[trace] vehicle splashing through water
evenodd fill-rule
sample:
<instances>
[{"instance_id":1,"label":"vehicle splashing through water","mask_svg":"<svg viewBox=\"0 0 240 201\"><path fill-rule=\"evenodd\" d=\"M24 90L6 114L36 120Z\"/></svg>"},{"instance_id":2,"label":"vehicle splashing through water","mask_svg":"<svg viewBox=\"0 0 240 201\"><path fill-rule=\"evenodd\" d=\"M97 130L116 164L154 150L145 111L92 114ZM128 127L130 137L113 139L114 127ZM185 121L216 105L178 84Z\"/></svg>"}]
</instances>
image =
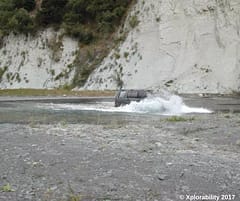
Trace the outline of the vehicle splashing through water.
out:
<instances>
[{"instance_id":1,"label":"vehicle splashing through water","mask_svg":"<svg viewBox=\"0 0 240 201\"><path fill-rule=\"evenodd\" d=\"M185 105L181 97L174 95L172 95L167 99L160 97L152 97L141 100L143 101L137 102L132 102L128 105L122 107L122 109L129 112L148 113L158 114L165 115L178 115L190 113L211 113L212 111L202 108L188 107L190 106Z\"/></svg>"},{"instance_id":2,"label":"vehicle splashing through water","mask_svg":"<svg viewBox=\"0 0 240 201\"><path fill-rule=\"evenodd\" d=\"M179 115L191 113L209 113L213 112L207 109L201 108L190 107L184 104L182 98L176 95L172 95L168 98L165 97L165 98L157 96L155 97L149 97L138 102L133 101L130 104L118 107L114 107L113 103L106 102L102 102L87 104L52 104L48 105L51 109L56 110L73 110L96 111L106 112L139 113L146 114L169 115Z\"/></svg>"}]
</instances>

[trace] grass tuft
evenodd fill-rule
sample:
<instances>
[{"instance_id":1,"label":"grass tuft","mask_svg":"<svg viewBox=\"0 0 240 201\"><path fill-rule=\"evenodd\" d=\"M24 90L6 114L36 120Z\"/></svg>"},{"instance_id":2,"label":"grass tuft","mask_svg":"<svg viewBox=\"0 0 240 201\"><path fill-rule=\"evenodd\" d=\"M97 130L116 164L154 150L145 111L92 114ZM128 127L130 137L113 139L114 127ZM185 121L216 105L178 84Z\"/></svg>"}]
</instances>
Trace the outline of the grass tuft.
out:
<instances>
[{"instance_id":1,"label":"grass tuft","mask_svg":"<svg viewBox=\"0 0 240 201\"><path fill-rule=\"evenodd\" d=\"M15 191L11 186L9 183L1 187L1 190L4 192L14 192Z\"/></svg>"},{"instance_id":2,"label":"grass tuft","mask_svg":"<svg viewBox=\"0 0 240 201\"><path fill-rule=\"evenodd\" d=\"M81 195L77 195L79 194L75 195L77 194L71 194L68 199L68 201L81 201Z\"/></svg>"},{"instance_id":3,"label":"grass tuft","mask_svg":"<svg viewBox=\"0 0 240 201\"><path fill-rule=\"evenodd\" d=\"M179 122L192 121L196 119L194 117L188 118L183 117L179 116L174 116L167 118L166 121L171 122Z\"/></svg>"}]
</instances>

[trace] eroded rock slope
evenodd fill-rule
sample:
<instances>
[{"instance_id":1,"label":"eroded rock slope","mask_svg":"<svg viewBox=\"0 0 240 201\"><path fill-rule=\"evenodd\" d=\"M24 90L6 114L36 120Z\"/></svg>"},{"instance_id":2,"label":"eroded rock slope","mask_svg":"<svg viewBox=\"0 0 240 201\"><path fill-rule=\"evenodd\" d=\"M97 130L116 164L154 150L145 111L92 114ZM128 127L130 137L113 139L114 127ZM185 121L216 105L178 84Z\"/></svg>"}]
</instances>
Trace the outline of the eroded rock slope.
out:
<instances>
[{"instance_id":1,"label":"eroded rock slope","mask_svg":"<svg viewBox=\"0 0 240 201\"><path fill-rule=\"evenodd\" d=\"M180 0L139 0L129 15L125 24L125 29L131 29L123 43L111 53L89 78L84 87L86 89L114 89L122 84L124 88L167 88L172 91L176 91L182 93L198 93L202 92L211 93L230 93L234 91L239 91L240 87L240 2L237 0Z\"/></svg>"}]
</instances>

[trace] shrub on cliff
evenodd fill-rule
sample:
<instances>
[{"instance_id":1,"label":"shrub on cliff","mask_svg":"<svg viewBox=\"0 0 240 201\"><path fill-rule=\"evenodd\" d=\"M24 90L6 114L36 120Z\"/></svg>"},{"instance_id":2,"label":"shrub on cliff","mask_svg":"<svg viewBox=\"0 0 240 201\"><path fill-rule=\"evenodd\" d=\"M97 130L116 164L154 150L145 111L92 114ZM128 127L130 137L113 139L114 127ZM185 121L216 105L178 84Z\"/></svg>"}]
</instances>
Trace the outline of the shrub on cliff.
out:
<instances>
[{"instance_id":1,"label":"shrub on cliff","mask_svg":"<svg viewBox=\"0 0 240 201\"><path fill-rule=\"evenodd\" d=\"M12 32L26 33L34 31L34 27L44 27L49 26L62 27L66 30L66 34L77 38L81 41L88 43L92 41L94 37L98 37L102 33L109 33L113 32L120 22L128 6L132 0L123 0L119 1L115 0L93 0L89 1L85 0L42 0L41 6L36 8L36 4L36 0L0 0L0 30L5 34ZM36 9L36 15L30 14L29 12Z\"/></svg>"},{"instance_id":2,"label":"shrub on cliff","mask_svg":"<svg viewBox=\"0 0 240 201\"><path fill-rule=\"evenodd\" d=\"M31 11L35 8L36 4L35 0L13 0L12 3L13 1L13 5L15 8L19 8L17 9L23 8L28 11Z\"/></svg>"},{"instance_id":3,"label":"shrub on cliff","mask_svg":"<svg viewBox=\"0 0 240 201\"><path fill-rule=\"evenodd\" d=\"M17 34L20 33L28 34L48 27L61 28L64 30L64 34L77 39L82 45L81 51L77 54L73 64L76 70L73 82L73 86L84 84L89 75L107 54L114 42L110 40L112 38L112 34L120 24L122 19L128 8L128 7L133 0L41 0L0 0L0 46L3 37L12 32ZM89 55L91 54L95 56L90 56L93 60L89 61ZM81 60L78 60L78 56L81 52ZM59 75L61 78L62 74Z\"/></svg>"},{"instance_id":4,"label":"shrub on cliff","mask_svg":"<svg viewBox=\"0 0 240 201\"><path fill-rule=\"evenodd\" d=\"M1 32L5 35L11 33L9 32L20 33L29 33L33 31L35 26L33 18L31 18L31 17L26 9L22 8L18 9L15 7L14 1L12 1L0 0L0 28Z\"/></svg>"},{"instance_id":5,"label":"shrub on cliff","mask_svg":"<svg viewBox=\"0 0 240 201\"><path fill-rule=\"evenodd\" d=\"M79 42L83 43L84 44L89 44L93 41L94 37L93 33L89 30L87 30L80 24L76 24L73 26L65 24L63 26L64 30L65 28L65 33L70 36L79 40Z\"/></svg>"},{"instance_id":6,"label":"shrub on cliff","mask_svg":"<svg viewBox=\"0 0 240 201\"><path fill-rule=\"evenodd\" d=\"M8 28L14 32L17 33L26 33L24 34L31 33L33 31L35 26L33 20L29 15L27 11L25 9L21 8L22 9L17 10L15 14L10 18L8 22L7 27Z\"/></svg>"},{"instance_id":7,"label":"shrub on cliff","mask_svg":"<svg viewBox=\"0 0 240 201\"><path fill-rule=\"evenodd\" d=\"M81 0L69 0L66 6L66 12L64 16L64 22L67 24L77 24L75 23L84 24L90 24L95 26L93 27L99 31L113 31L114 27L118 25L128 6L131 1L132 0L123 0L119 1L111 0L93 0L89 1Z\"/></svg>"},{"instance_id":8,"label":"shrub on cliff","mask_svg":"<svg viewBox=\"0 0 240 201\"><path fill-rule=\"evenodd\" d=\"M80 42L89 43L95 38L99 38L99 34L105 33L109 33L113 32L120 22L127 8L131 1L132 0L123 0L119 1L113 0L93 0L89 1L83 0L68 0L68 1L65 7L65 11L63 19L63 26L67 34L74 37L79 39Z\"/></svg>"},{"instance_id":9,"label":"shrub on cliff","mask_svg":"<svg viewBox=\"0 0 240 201\"><path fill-rule=\"evenodd\" d=\"M41 9L38 11L37 18L37 23L40 25L49 25L53 24L57 25L61 24L62 20L63 15L64 17L65 6L68 1L69 0L43 0L41 5Z\"/></svg>"}]
</instances>

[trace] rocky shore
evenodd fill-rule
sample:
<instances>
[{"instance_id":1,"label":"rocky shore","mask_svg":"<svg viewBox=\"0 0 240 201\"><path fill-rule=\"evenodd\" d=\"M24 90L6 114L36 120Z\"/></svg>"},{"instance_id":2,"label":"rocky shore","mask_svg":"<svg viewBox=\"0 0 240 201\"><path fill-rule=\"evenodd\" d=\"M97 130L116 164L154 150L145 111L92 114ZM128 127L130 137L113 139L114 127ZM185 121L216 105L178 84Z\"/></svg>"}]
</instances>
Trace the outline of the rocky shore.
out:
<instances>
[{"instance_id":1,"label":"rocky shore","mask_svg":"<svg viewBox=\"0 0 240 201\"><path fill-rule=\"evenodd\" d=\"M52 124L44 123L14 124L0 123L0 200L23 201L83 201L102 200L100 201L120 200L133 201L137 200L144 201L150 200L169 201L187 200L187 196L202 196L213 195L217 196L228 195L235 196L234 200L239 200L240 190L240 164L239 160L240 152L240 114L229 113L220 113L196 115L188 115L181 117L140 117L128 121L111 119L107 122L102 122L100 118L98 124L84 123L71 124L66 121Z\"/></svg>"}]
</instances>

